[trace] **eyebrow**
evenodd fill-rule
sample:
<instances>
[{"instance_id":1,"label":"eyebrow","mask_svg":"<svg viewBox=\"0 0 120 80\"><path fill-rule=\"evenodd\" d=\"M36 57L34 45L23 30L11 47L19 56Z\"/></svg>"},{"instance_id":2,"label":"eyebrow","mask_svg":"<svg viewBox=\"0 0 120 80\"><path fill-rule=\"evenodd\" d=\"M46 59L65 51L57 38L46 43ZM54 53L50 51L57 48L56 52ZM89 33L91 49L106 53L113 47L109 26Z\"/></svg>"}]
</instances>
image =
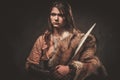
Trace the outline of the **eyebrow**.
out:
<instances>
[{"instance_id":1,"label":"eyebrow","mask_svg":"<svg viewBox=\"0 0 120 80\"><path fill-rule=\"evenodd\" d=\"M59 15L57 16L62 16L63 18L64 14L59 13L55 13L53 12L49 14L53 16Z\"/></svg>"}]
</instances>

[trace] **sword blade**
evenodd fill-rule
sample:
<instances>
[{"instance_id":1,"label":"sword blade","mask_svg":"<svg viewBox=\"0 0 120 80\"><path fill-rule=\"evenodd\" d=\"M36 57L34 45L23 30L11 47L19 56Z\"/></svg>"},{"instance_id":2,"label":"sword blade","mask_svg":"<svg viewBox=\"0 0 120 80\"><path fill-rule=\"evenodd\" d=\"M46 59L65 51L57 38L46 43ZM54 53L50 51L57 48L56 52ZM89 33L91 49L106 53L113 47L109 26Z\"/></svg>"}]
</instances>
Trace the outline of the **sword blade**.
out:
<instances>
[{"instance_id":1,"label":"sword blade","mask_svg":"<svg viewBox=\"0 0 120 80\"><path fill-rule=\"evenodd\" d=\"M73 56L73 57L76 56L76 55L80 49L87 38L90 33L93 29L95 27L96 23L94 23L90 29L88 31L83 37L80 41L78 46Z\"/></svg>"}]
</instances>

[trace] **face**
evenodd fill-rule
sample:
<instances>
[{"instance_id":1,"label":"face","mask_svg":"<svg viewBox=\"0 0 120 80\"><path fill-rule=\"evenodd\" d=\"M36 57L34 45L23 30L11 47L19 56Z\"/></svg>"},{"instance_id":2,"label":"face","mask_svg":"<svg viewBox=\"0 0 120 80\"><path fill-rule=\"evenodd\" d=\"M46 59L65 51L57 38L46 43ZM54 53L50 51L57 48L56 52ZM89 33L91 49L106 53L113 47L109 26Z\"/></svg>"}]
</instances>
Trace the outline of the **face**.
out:
<instances>
[{"instance_id":1,"label":"face","mask_svg":"<svg viewBox=\"0 0 120 80\"><path fill-rule=\"evenodd\" d=\"M53 7L51 11L50 18L51 24L52 22L53 27L59 28L63 26L65 23L65 18L56 7Z\"/></svg>"}]
</instances>

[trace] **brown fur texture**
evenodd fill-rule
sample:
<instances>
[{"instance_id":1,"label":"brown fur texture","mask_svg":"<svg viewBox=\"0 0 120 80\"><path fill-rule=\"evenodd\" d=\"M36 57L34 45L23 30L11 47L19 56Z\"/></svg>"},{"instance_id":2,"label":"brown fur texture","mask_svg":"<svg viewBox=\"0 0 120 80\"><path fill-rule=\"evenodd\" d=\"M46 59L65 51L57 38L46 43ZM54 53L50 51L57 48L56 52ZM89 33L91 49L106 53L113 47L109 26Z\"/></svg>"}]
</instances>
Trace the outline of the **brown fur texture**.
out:
<instances>
[{"instance_id":1,"label":"brown fur texture","mask_svg":"<svg viewBox=\"0 0 120 80\"><path fill-rule=\"evenodd\" d=\"M50 66L54 67L58 65L72 65L76 70L77 72L78 68L82 69L80 70L77 78L77 80L82 80L84 79L91 74L96 73L97 73L97 69L101 67L102 65L99 59L95 56L96 50L96 40L94 36L93 35L89 35L87 39L83 45L82 47L77 54L73 59L72 61L71 59L72 57L78 45L78 44L83 36L84 36L84 34L74 29L73 32L74 33L67 32L66 36L65 33L61 39L58 39L57 44L57 49L54 51L50 52L51 56L45 56L49 53L47 51L49 50L50 46L51 45L47 45L45 41L46 41L45 39L45 35L46 33L40 36L35 43L31 52L28 58L27 57L26 67L27 69L30 65L31 64L40 64L38 63L42 60L47 60L51 61L49 63ZM69 80L73 75L69 75L68 73L68 77L67 75L64 77L62 77L66 79L63 80ZM52 37L51 37L50 36L51 34L48 36L51 38L49 41L50 41L49 44L52 41ZM81 64L74 63L72 62L76 61ZM67 79L66 78L67 77Z\"/></svg>"}]
</instances>

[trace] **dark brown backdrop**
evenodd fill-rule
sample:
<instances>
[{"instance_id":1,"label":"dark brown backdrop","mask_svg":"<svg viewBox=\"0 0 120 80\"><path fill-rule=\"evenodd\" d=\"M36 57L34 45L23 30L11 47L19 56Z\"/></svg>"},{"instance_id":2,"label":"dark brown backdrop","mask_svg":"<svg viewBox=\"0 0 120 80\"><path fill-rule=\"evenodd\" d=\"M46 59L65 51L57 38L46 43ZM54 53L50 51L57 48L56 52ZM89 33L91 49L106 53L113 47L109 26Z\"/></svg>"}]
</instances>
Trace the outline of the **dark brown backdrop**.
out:
<instances>
[{"instance_id":1,"label":"dark brown backdrop","mask_svg":"<svg viewBox=\"0 0 120 80\"><path fill-rule=\"evenodd\" d=\"M25 64L26 57L28 56L31 49L34 43L34 42L40 34L44 31L47 26L47 22L48 10L50 3L50 1L54 1L52 0L39 0L37 1L7 1L1 2L1 14L1 21L2 19L1 26L1 30L0 28L1 36L0 40L1 44L1 54L0 52L1 58L1 71L2 75L1 75L4 79L5 80L25 80L27 79L27 75L24 68ZM97 54L98 55L105 66L108 72L110 79L111 80L117 80L119 72L119 66L120 68L119 61L119 49L120 51L119 42L120 38L119 37L120 32L118 28L119 28L119 8L118 2L115 2L115 0L109 1L110 0L104 1L99 0L93 1L85 1L76 0L72 1L67 1L71 4L77 27L84 32L85 32L90 28L92 24L96 22L97 24L92 33L97 37L97 41L98 45Z\"/></svg>"}]
</instances>

